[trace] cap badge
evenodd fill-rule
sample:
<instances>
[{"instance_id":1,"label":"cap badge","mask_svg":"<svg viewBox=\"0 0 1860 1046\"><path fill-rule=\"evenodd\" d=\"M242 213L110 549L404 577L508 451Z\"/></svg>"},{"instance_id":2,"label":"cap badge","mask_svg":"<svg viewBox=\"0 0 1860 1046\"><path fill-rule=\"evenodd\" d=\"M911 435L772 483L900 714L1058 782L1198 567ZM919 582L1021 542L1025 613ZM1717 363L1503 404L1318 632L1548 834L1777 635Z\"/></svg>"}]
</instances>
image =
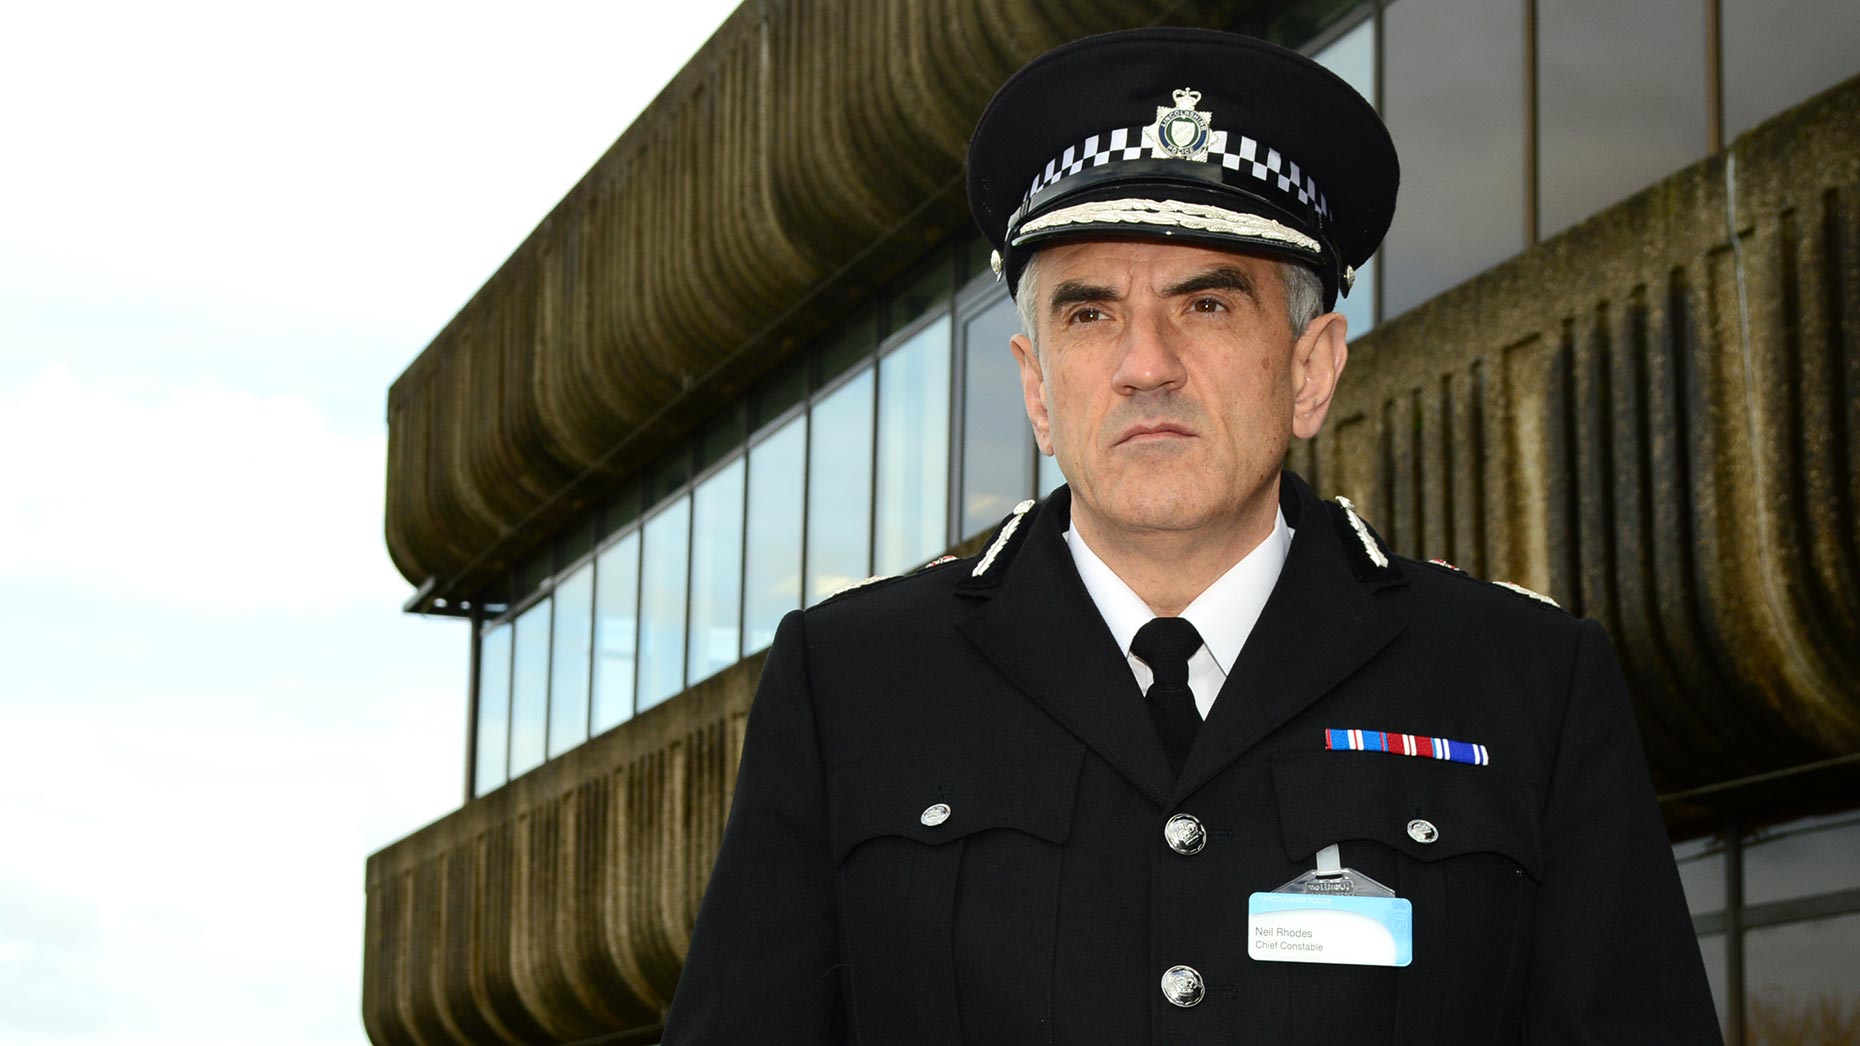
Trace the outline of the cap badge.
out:
<instances>
[{"instance_id":1,"label":"cap badge","mask_svg":"<svg viewBox=\"0 0 1860 1046\"><path fill-rule=\"evenodd\" d=\"M1156 123L1144 129L1147 146L1176 158L1205 162L1211 144L1212 134L1210 130L1211 113L1196 109L1201 97L1201 92L1186 88L1173 91L1174 107L1158 105Z\"/></svg>"}]
</instances>

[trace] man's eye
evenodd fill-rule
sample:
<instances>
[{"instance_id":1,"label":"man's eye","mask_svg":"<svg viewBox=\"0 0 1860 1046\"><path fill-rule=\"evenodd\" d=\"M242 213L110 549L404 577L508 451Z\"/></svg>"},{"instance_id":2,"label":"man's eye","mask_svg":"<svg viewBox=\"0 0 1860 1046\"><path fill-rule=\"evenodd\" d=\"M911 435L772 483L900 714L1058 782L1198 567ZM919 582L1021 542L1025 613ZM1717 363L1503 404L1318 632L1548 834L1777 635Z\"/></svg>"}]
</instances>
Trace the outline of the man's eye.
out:
<instances>
[{"instance_id":1,"label":"man's eye","mask_svg":"<svg viewBox=\"0 0 1860 1046\"><path fill-rule=\"evenodd\" d=\"M1069 320L1074 323L1089 323L1103 319L1103 312L1095 307L1086 306L1075 310Z\"/></svg>"},{"instance_id":2,"label":"man's eye","mask_svg":"<svg viewBox=\"0 0 1860 1046\"><path fill-rule=\"evenodd\" d=\"M1218 299L1210 297L1204 297L1193 300L1191 307L1194 312L1209 313L1223 311L1226 307L1224 303Z\"/></svg>"}]
</instances>

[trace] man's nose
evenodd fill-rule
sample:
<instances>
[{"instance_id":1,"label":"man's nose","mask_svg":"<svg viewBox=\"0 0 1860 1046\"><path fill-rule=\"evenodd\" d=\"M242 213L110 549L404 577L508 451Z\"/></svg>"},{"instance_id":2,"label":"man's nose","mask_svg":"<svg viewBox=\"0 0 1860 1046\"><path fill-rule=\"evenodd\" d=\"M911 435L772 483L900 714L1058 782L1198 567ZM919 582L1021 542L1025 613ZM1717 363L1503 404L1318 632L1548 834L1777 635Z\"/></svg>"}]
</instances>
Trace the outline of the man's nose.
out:
<instances>
[{"instance_id":1,"label":"man's nose","mask_svg":"<svg viewBox=\"0 0 1860 1046\"><path fill-rule=\"evenodd\" d=\"M1136 392L1179 387L1186 379L1187 373L1182 360L1179 333L1159 308L1134 312L1123 333L1122 354L1113 380L1120 391Z\"/></svg>"}]
</instances>

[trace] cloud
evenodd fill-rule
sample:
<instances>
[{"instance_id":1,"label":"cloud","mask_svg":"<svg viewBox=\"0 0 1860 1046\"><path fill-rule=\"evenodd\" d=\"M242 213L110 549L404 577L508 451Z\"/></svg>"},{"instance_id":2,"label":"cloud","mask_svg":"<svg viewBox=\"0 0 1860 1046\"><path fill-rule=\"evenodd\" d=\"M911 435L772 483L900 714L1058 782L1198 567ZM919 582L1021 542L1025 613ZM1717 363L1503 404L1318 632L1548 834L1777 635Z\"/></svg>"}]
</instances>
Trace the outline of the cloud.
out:
<instances>
[{"instance_id":1,"label":"cloud","mask_svg":"<svg viewBox=\"0 0 1860 1046\"><path fill-rule=\"evenodd\" d=\"M10 844L0 866L0 1032L11 1041L69 1044L335 1043L360 1041L358 1010L365 853L455 802L463 734L455 723L435 730L435 714L458 705L451 677L416 693L352 677L382 651L363 649L359 664L308 666L309 684L329 694L329 719L306 726L297 695L247 691L243 704L228 699L238 684L209 670L199 680L156 682L107 718L81 702L6 709L5 758L0 773L0 816ZM430 622L399 621L402 650L408 630Z\"/></svg>"},{"instance_id":2,"label":"cloud","mask_svg":"<svg viewBox=\"0 0 1860 1046\"><path fill-rule=\"evenodd\" d=\"M328 607L356 602L391 603L407 591L385 564L380 525L386 437L339 432L314 402L290 396L263 396L206 381L168 387L81 380L55 364L0 388L0 581L63 581L102 595L150 600L170 605L240 610Z\"/></svg>"}]
</instances>

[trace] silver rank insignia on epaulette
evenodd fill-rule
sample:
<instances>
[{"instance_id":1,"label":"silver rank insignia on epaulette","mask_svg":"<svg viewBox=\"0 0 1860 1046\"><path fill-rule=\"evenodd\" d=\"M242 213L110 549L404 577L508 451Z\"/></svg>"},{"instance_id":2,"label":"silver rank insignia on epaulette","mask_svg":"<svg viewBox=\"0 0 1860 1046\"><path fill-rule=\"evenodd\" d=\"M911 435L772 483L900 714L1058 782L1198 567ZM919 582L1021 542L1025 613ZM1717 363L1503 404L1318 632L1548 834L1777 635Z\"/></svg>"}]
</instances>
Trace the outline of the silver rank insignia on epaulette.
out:
<instances>
[{"instance_id":1,"label":"silver rank insignia on epaulette","mask_svg":"<svg viewBox=\"0 0 1860 1046\"><path fill-rule=\"evenodd\" d=\"M825 599L830 600L881 581L889 580L893 575L875 575L843 585L827 595Z\"/></svg>"},{"instance_id":2,"label":"silver rank insignia on epaulette","mask_svg":"<svg viewBox=\"0 0 1860 1046\"><path fill-rule=\"evenodd\" d=\"M1561 605L1551 597L1510 581L1491 581L1494 585L1556 608L1561 609Z\"/></svg>"},{"instance_id":3,"label":"silver rank insignia on epaulette","mask_svg":"<svg viewBox=\"0 0 1860 1046\"><path fill-rule=\"evenodd\" d=\"M1360 541L1370 561L1378 568L1388 568L1389 560L1369 531L1367 526L1356 512L1353 504L1349 498L1340 495L1335 498L1336 503L1342 508L1351 527Z\"/></svg>"},{"instance_id":4,"label":"silver rank insignia on epaulette","mask_svg":"<svg viewBox=\"0 0 1860 1046\"><path fill-rule=\"evenodd\" d=\"M1156 123L1144 129L1145 146L1180 159L1206 161L1213 135L1209 125L1213 114L1196 108L1201 98L1200 91L1184 88L1173 91L1174 106L1158 106Z\"/></svg>"},{"instance_id":5,"label":"silver rank insignia on epaulette","mask_svg":"<svg viewBox=\"0 0 1860 1046\"><path fill-rule=\"evenodd\" d=\"M1037 503L1029 498L1016 505L1012 513L995 539L990 545L971 573L971 577L980 578L991 568L997 557L1015 533L1024 517Z\"/></svg>"}]
</instances>

